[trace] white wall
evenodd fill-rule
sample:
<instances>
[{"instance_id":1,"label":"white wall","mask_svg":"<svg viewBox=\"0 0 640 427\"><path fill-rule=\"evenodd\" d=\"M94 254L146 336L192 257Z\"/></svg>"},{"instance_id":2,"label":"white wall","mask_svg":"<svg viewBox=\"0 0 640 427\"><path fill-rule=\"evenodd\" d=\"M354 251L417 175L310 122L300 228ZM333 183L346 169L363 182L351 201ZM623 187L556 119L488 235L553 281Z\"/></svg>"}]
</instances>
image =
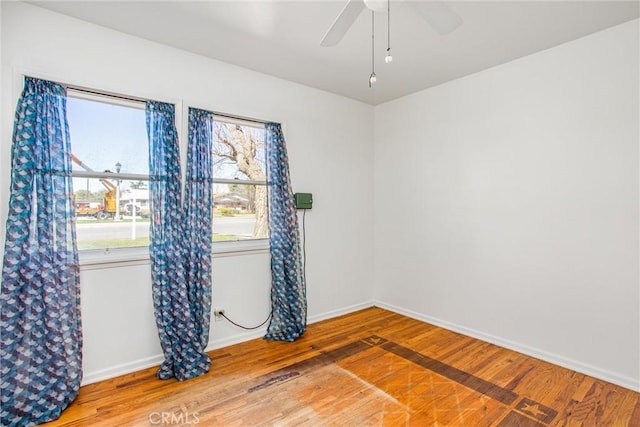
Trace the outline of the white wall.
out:
<instances>
[{"instance_id":1,"label":"white wall","mask_svg":"<svg viewBox=\"0 0 640 427\"><path fill-rule=\"evenodd\" d=\"M382 305L410 315L519 350L638 390L640 386L638 154L639 134L639 87L638 20L376 107L375 112L375 294Z\"/></svg>"},{"instance_id":2,"label":"white wall","mask_svg":"<svg viewBox=\"0 0 640 427\"><path fill-rule=\"evenodd\" d=\"M313 192L315 208L307 213L307 269L309 316L311 321L370 305L371 295L373 248L373 108L365 104L133 37L20 3L2 2L2 129L0 149L0 234L4 236L8 195L12 120L21 85L18 73L25 72L36 76L107 91L173 102L182 100L185 104L238 115L282 122L287 142L294 191ZM138 265L81 270L82 306L85 342L84 378L90 381L159 362L160 351L152 311L148 262ZM247 324L257 324L268 315L270 277L268 253L214 259L213 304L224 306L229 316ZM210 345L219 346L261 334L247 334L222 322L212 323Z\"/></svg>"}]
</instances>

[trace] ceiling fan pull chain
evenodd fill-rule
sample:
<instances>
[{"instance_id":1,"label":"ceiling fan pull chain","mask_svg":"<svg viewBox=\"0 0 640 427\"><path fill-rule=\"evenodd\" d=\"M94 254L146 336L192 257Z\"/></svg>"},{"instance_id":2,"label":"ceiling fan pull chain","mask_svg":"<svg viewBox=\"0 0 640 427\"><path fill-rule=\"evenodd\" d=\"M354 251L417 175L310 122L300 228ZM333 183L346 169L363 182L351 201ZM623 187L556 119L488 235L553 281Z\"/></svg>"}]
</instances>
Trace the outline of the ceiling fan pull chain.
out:
<instances>
[{"instance_id":1,"label":"ceiling fan pull chain","mask_svg":"<svg viewBox=\"0 0 640 427\"><path fill-rule=\"evenodd\" d=\"M391 56L390 35L390 0L387 0L387 28L388 44L386 52L385 61L385 63L391 63L393 59L392 54Z\"/></svg>"},{"instance_id":2,"label":"ceiling fan pull chain","mask_svg":"<svg viewBox=\"0 0 640 427\"><path fill-rule=\"evenodd\" d=\"M373 83L375 83L377 79L375 72L375 14L373 10L371 11L372 23L372 53L371 57L372 61L372 72L369 78L369 88L371 88Z\"/></svg>"}]
</instances>

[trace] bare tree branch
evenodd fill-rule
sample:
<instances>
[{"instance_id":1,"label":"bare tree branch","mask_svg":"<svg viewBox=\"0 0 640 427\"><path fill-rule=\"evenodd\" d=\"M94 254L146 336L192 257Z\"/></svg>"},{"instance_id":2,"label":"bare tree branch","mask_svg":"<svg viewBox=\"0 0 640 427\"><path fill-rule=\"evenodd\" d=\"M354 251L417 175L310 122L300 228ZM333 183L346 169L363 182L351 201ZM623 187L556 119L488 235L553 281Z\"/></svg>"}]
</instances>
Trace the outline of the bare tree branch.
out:
<instances>
[{"instance_id":1,"label":"bare tree branch","mask_svg":"<svg viewBox=\"0 0 640 427\"><path fill-rule=\"evenodd\" d=\"M227 165L234 165L239 173L243 174L251 180L264 181L266 177L264 169L264 159L258 158L259 149L264 149L264 142L251 129L236 125L217 122L215 130L217 141L213 149L214 159L214 165L220 167ZM268 236L268 216L266 199L267 194L265 185L251 187L251 194L249 198L251 207L256 212L256 222L253 234L254 238L263 238ZM238 187L233 187L238 191Z\"/></svg>"}]
</instances>

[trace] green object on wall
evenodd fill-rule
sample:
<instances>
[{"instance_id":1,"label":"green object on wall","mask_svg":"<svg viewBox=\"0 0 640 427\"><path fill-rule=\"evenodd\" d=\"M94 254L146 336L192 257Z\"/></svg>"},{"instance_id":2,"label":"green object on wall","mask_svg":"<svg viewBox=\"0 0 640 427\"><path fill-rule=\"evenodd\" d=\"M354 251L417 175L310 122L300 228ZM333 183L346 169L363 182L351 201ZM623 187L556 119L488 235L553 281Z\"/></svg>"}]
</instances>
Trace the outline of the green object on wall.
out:
<instances>
[{"instance_id":1,"label":"green object on wall","mask_svg":"<svg viewBox=\"0 0 640 427\"><path fill-rule=\"evenodd\" d=\"M295 193L294 195L295 205L297 209L311 209L312 207L312 194L310 193Z\"/></svg>"}]
</instances>

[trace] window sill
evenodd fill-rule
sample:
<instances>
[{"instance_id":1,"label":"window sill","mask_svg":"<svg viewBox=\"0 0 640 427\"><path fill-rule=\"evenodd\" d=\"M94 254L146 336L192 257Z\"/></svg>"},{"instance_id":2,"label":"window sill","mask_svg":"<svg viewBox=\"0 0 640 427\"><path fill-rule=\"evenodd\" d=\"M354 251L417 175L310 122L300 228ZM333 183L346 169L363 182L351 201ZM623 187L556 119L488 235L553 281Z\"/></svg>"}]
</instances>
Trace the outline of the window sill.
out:
<instances>
[{"instance_id":1,"label":"window sill","mask_svg":"<svg viewBox=\"0 0 640 427\"><path fill-rule=\"evenodd\" d=\"M136 248L126 248L99 250L86 250L80 251L79 258L80 270L91 270L122 267L138 265L146 265L150 264L148 247L138 247ZM269 253L269 243L268 239L262 239L258 240L225 242L217 242L213 244L212 253L212 258L216 258L260 254L265 254Z\"/></svg>"},{"instance_id":2,"label":"window sill","mask_svg":"<svg viewBox=\"0 0 640 427\"><path fill-rule=\"evenodd\" d=\"M144 265L150 263L148 247L137 247L135 248L127 248L96 250L83 250L79 252L79 262L81 270L90 270L112 268L137 265Z\"/></svg>"},{"instance_id":3,"label":"window sill","mask_svg":"<svg viewBox=\"0 0 640 427\"><path fill-rule=\"evenodd\" d=\"M215 258L230 256L246 255L266 253L269 253L269 243L268 239L258 239L254 240L237 241L221 242L217 242L213 244L212 253L212 257Z\"/></svg>"}]
</instances>

